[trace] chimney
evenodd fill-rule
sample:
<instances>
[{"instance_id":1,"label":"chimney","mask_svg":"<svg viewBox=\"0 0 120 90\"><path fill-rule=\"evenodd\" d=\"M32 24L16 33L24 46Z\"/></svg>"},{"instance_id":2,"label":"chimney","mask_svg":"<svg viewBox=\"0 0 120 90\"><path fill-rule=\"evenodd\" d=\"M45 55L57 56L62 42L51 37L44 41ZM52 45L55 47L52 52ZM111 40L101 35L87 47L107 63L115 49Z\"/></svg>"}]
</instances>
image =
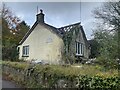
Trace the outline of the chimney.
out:
<instances>
[{"instance_id":1,"label":"chimney","mask_svg":"<svg viewBox=\"0 0 120 90\"><path fill-rule=\"evenodd\" d=\"M37 19L38 22L43 23L44 23L44 16L43 11L44 10L40 9L40 13L36 15Z\"/></svg>"}]
</instances>

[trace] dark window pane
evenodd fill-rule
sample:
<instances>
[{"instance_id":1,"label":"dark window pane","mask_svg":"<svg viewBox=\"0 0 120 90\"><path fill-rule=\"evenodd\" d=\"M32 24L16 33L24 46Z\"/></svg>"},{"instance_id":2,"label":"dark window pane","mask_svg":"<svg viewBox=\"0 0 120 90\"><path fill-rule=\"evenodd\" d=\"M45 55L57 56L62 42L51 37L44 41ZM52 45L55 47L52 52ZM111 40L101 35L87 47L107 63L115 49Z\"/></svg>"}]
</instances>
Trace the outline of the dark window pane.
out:
<instances>
[{"instance_id":1,"label":"dark window pane","mask_svg":"<svg viewBox=\"0 0 120 90\"><path fill-rule=\"evenodd\" d=\"M25 53L25 47L23 45L23 56Z\"/></svg>"},{"instance_id":2,"label":"dark window pane","mask_svg":"<svg viewBox=\"0 0 120 90\"><path fill-rule=\"evenodd\" d=\"M77 41L76 43L76 48L75 46L76 53L77 55Z\"/></svg>"},{"instance_id":3,"label":"dark window pane","mask_svg":"<svg viewBox=\"0 0 120 90\"><path fill-rule=\"evenodd\" d=\"M81 44L81 54L83 54L83 44Z\"/></svg>"},{"instance_id":4,"label":"dark window pane","mask_svg":"<svg viewBox=\"0 0 120 90\"><path fill-rule=\"evenodd\" d=\"M80 44L78 42L78 54L80 54Z\"/></svg>"},{"instance_id":5,"label":"dark window pane","mask_svg":"<svg viewBox=\"0 0 120 90\"><path fill-rule=\"evenodd\" d=\"M23 46L23 55L29 55L29 46Z\"/></svg>"}]
</instances>

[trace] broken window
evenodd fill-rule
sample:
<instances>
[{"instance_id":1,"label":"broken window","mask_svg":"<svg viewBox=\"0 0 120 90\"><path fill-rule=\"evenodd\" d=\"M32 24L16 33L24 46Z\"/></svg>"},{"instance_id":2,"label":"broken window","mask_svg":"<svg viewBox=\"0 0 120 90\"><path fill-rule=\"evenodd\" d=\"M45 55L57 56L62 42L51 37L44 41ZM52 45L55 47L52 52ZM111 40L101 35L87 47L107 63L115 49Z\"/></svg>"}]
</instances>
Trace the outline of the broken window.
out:
<instances>
[{"instance_id":1,"label":"broken window","mask_svg":"<svg viewBox=\"0 0 120 90\"><path fill-rule=\"evenodd\" d=\"M84 43L76 42L76 49L75 47L76 51L76 55L79 56L83 56L83 44Z\"/></svg>"}]
</instances>

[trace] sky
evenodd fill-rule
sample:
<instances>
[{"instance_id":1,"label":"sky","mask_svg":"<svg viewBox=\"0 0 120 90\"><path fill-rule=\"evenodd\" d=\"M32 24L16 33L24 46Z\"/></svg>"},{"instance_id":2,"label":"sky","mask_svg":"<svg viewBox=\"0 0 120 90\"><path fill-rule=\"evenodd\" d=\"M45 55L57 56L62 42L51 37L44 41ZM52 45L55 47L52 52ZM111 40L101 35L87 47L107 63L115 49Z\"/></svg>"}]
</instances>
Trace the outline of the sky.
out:
<instances>
[{"instance_id":1,"label":"sky","mask_svg":"<svg viewBox=\"0 0 120 90\"><path fill-rule=\"evenodd\" d=\"M42 9L44 14L45 14L45 22L49 24L58 28L61 27L72 24L79 22L81 22L81 26L82 25L86 35L87 39L89 39L94 38L90 35L92 35L92 30L95 26L94 23L95 19L92 12L95 8L101 6L102 4L102 2L80 2L82 3L78 2L5 2L6 6L10 8L13 13L20 18L25 21L28 25L32 26L36 20L37 8L38 5L39 10Z\"/></svg>"}]
</instances>

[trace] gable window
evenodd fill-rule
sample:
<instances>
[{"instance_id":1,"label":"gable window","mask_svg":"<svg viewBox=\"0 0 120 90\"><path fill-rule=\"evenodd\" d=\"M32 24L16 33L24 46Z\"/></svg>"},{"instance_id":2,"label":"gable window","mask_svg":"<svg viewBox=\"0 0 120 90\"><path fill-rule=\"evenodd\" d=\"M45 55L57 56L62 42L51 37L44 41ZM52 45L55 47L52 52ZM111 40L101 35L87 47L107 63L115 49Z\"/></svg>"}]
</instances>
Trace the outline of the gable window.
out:
<instances>
[{"instance_id":1,"label":"gable window","mask_svg":"<svg viewBox=\"0 0 120 90\"><path fill-rule=\"evenodd\" d=\"M76 42L76 49L75 47L76 51L76 55L79 56L83 56L83 44L78 42Z\"/></svg>"},{"instance_id":2,"label":"gable window","mask_svg":"<svg viewBox=\"0 0 120 90\"><path fill-rule=\"evenodd\" d=\"M23 46L23 56L29 56L29 45L27 46Z\"/></svg>"}]
</instances>

